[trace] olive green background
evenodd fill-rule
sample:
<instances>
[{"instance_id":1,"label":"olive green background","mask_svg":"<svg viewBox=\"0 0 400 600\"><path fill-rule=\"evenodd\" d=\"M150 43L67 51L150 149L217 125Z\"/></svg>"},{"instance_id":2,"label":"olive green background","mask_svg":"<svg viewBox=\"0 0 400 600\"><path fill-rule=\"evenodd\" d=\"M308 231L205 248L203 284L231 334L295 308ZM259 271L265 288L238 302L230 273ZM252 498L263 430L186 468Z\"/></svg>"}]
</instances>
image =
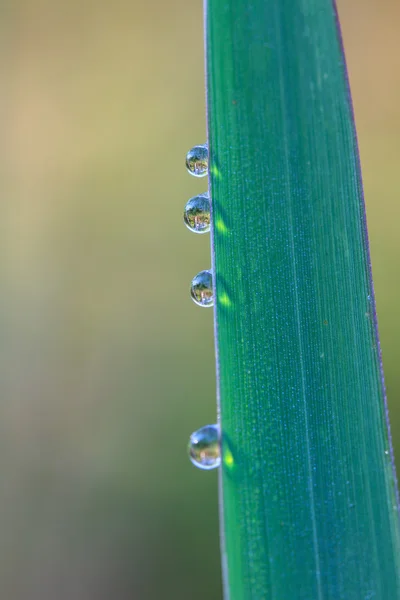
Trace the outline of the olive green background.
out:
<instances>
[{"instance_id":1,"label":"olive green background","mask_svg":"<svg viewBox=\"0 0 400 600\"><path fill-rule=\"evenodd\" d=\"M205 140L202 2L178 0L143 2L16 0L0 4L0 131L0 170L2 218L0 224L0 523L0 597L9 600L137 600L221 598L218 534L216 474L195 471L186 457L186 442L191 431L215 419L215 376L211 311L198 308L190 300L188 290L192 276L210 265L209 237L190 234L182 223L182 210L187 198L206 189L206 181L192 179L184 170L184 155L189 147ZM341 0L339 5L359 135L378 311L395 450L400 461L400 317L398 309L400 288L399 184L400 144L400 6L396 0Z\"/></svg>"}]
</instances>

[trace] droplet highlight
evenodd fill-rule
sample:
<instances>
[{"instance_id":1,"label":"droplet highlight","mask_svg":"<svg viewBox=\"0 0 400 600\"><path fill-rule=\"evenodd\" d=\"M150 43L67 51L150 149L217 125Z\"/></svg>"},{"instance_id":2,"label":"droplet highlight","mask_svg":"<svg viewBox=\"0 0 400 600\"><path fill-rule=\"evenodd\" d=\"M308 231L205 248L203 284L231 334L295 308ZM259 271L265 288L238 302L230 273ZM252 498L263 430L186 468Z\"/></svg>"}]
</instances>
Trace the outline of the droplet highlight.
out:
<instances>
[{"instance_id":1,"label":"droplet highlight","mask_svg":"<svg viewBox=\"0 0 400 600\"><path fill-rule=\"evenodd\" d=\"M213 283L212 272L208 270L205 270L198 273L192 281L191 286L191 296L194 302L198 305L202 307L212 307L214 302L213 287Z\"/></svg>"},{"instance_id":2,"label":"droplet highlight","mask_svg":"<svg viewBox=\"0 0 400 600\"><path fill-rule=\"evenodd\" d=\"M208 193L202 194L191 198L187 203L184 212L184 222L188 229L196 233L201 234L206 233L210 231L210 201Z\"/></svg>"},{"instance_id":3,"label":"droplet highlight","mask_svg":"<svg viewBox=\"0 0 400 600\"><path fill-rule=\"evenodd\" d=\"M230 470L235 466L235 463L234 458L232 453L228 447L225 447L224 451L223 456L224 465Z\"/></svg>"},{"instance_id":4,"label":"droplet highlight","mask_svg":"<svg viewBox=\"0 0 400 600\"><path fill-rule=\"evenodd\" d=\"M218 179L222 178L221 177L221 173L216 165L214 164L211 168L211 172L214 177Z\"/></svg>"},{"instance_id":5,"label":"droplet highlight","mask_svg":"<svg viewBox=\"0 0 400 600\"><path fill-rule=\"evenodd\" d=\"M210 470L219 467L221 463L220 448L220 442L219 427L215 424L202 427L191 435L188 446L188 451L191 462L197 467L203 470Z\"/></svg>"},{"instance_id":6,"label":"droplet highlight","mask_svg":"<svg viewBox=\"0 0 400 600\"><path fill-rule=\"evenodd\" d=\"M208 146L205 144L195 146L187 153L186 158L186 165L188 172L192 175L196 177L202 177L207 175L208 171Z\"/></svg>"},{"instance_id":7,"label":"droplet highlight","mask_svg":"<svg viewBox=\"0 0 400 600\"><path fill-rule=\"evenodd\" d=\"M222 234L225 235L229 233L229 231L226 225L222 219L220 218L218 218L215 223L217 231Z\"/></svg>"},{"instance_id":8,"label":"droplet highlight","mask_svg":"<svg viewBox=\"0 0 400 600\"><path fill-rule=\"evenodd\" d=\"M227 308L231 307L232 303L227 293L225 292L219 295L219 303L223 306Z\"/></svg>"}]
</instances>

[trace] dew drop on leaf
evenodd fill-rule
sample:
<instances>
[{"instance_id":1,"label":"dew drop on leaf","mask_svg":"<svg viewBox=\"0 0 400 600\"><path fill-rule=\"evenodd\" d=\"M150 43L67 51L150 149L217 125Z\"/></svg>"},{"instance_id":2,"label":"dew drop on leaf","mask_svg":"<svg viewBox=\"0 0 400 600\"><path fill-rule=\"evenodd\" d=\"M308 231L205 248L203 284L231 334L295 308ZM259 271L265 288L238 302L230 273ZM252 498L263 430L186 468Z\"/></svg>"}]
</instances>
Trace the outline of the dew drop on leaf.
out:
<instances>
[{"instance_id":1,"label":"dew drop on leaf","mask_svg":"<svg viewBox=\"0 0 400 600\"><path fill-rule=\"evenodd\" d=\"M189 456L192 463L197 467L204 470L210 470L219 467L221 462L220 451L219 427L214 424L212 425L207 425L194 432L190 437L188 448Z\"/></svg>"},{"instance_id":2,"label":"dew drop on leaf","mask_svg":"<svg viewBox=\"0 0 400 600\"><path fill-rule=\"evenodd\" d=\"M191 198L186 204L184 212L184 224L193 232L201 234L206 233L210 231L210 202L208 192Z\"/></svg>"},{"instance_id":3,"label":"dew drop on leaf","mask_svg":"<svg viewBox=\"0 0 400 600\"><path fill-rule=\"evenodd\" d=\"M189 173L196 177L202 177L208 174L208 147L205 143L205 145L199 145L195 146L187 153L186 158L186 166Z\"/></svg>"},{"instance_id":4,"label":"dew drop on leaf","mask_svg":"<svg viewBox=\"0 0 400 600\"><path fill-rule=\"evenodd\" d=\"M213 280L211 271L205 270L198 273L192 281L191 286L191 296L194 302L198 305L204 307L212 307L214 302L213 291Z\"/></svg>"}]
</instances>

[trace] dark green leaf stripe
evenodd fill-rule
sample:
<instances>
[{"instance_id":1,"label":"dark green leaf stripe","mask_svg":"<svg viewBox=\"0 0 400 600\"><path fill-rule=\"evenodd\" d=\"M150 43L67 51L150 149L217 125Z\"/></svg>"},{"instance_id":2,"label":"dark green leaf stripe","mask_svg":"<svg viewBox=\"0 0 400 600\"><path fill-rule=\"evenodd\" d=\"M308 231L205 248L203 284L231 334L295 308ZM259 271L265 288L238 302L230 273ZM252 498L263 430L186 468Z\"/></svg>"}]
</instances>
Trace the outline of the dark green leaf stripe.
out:
<instances>
[{"instance_id":1,"label":"dark green leaf stripe","mask_svg":"<svg viewBox=\"0 0 400 600\"><path fill-rule=\"evenodd\" d=\"M221 506L225 591L230 600L400 599L400 544L396 489L388 435L358 157L352 112L335 12L330 0L208 0L206 15L207 81L213 257L219 406L222 431Z\"/></svg>"}]
</instances>

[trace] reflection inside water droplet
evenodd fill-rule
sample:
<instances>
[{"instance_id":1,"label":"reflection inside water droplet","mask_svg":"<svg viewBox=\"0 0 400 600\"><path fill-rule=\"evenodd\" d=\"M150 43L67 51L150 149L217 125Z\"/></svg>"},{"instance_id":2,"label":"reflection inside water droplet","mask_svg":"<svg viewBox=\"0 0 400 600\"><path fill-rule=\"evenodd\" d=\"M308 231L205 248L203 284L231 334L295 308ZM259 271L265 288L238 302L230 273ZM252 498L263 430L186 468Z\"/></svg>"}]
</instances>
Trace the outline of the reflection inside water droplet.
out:
<instances>
[{"instance_id":1,"label":"reflection inside water droplet","mask_svg":"<svg viewBox=\"0 0 400 600\"><path fill-rule=\"evenodd\" d=\"M186 166L190 174L197 177L202 177L208 174L208 146L205 144L195 146L187 153L186 160Z\"/></svg>"},{"instance_id":2,"label":"reflection inside water droplet","mask_svg":"<svg viewBox=\"0 0 400 600\"><path fill-rule=\"evenodd\" d=\"M189 199L185 207L184 214L184 221L186 226L192 231L200 234L210 232L210 202L208 192Z\"/></svg>"},{"instance_id":3,"label":"reflection inside water droplet","mask_svg":"<svg viewBox=\"0 0 400 600\"><path fill-rule=\"evenodd\" d=\"M213 307L213 284L212 273L208 270L204 270L197 274L195 278L192 280L191 287L191 296L194 302L200 306L205 307Z\"/></svg>"},{"instance_id":4,"label":"reflection inside water droplet","mask_svg":"<svg viewBox=\"0 0 400 600\"><path fill-rule=\"evenodd\" d=\"M189 457L192 463L197 467L204 470L209 470L219 467L221 462L220 453L219 428L216 424L211 425L207 425L198 430L191 435L188 446Z\"/></svg>"}]
</instances>

